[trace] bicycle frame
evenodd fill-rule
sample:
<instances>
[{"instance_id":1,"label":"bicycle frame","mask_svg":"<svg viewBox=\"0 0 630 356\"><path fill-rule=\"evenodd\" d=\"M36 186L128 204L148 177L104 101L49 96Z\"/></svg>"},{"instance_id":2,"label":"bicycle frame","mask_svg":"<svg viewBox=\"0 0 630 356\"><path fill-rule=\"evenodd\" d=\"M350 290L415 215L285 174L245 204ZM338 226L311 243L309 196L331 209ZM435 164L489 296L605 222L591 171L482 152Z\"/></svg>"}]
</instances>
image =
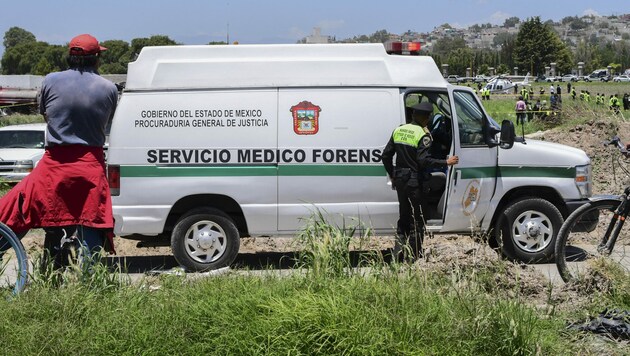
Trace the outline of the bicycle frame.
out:
<instances>
[{"instance_id":1,"label":"bicycle frame","mask_svg":"<svg viewBox=\"0 0 630 356\"><path fill-rule=\"evenodd\" d=\"M627 198L630 196L630 186L624 189L621 202L615 211L612 219L605 233L601 243L598 247L598 252L607 254L607 255L611 254L614 248L616 241L630 211L630 205Z\"/></svg>"}]
</instances>

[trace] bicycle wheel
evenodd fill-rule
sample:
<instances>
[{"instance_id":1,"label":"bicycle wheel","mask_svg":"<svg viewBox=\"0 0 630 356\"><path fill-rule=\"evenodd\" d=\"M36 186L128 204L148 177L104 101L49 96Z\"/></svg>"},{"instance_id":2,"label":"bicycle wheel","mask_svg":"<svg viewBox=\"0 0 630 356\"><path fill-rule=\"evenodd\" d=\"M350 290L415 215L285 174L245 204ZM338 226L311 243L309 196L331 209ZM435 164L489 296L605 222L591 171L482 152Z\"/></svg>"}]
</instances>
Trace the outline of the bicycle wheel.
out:
<instances>
[{"instance_id":1,"label":"bicycle wheel","mask_svg":"<svg viewBox=\"0 0 630 356\"><path fill-rule=\"evenodd\" d=\"M26 284L28 276L28 263L26 251L20 240L11 229L0 222L0 291L7 290L15 295L21 292L24 288Z\"/></svg>"},{"instance_id":2,"label":"bicycle wheel","mask_svg":"<svg viewBox=\"0 0 630 356\"><path fill-rule=\"evenodd\" d=\"M576 210L566 219L559 232L556 240L555 253L556 264L561 277L565 282L582 280L591 276L597 269L614 268L619 270L626 274L630 272L630 233L623 219L616 217L615 212L622 200L609 199L587 203ZM611 240L615 234L618 234L612 252L607 249Z\"/></svg>"}]
</instances>

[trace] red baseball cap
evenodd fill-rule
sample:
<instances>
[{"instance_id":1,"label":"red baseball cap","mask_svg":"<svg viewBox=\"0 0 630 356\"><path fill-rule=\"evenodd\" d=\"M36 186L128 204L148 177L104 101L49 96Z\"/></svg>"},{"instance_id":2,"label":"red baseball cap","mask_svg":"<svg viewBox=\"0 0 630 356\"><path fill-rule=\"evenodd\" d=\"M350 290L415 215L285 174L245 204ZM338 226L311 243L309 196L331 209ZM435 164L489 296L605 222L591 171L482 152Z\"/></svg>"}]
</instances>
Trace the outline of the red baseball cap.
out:
<instances>
[{"instance_id":1,"label":"red baseball cap","mask_svg":"<svg viewBox=\"0 0 630 356\"><path fill-rule=\"evenodd\" d=\"M75 37L70 41L69 46L69 51L70 55L93 55L101 52L102 51L107 50L107 48L100 46L96 38L88 34L83 34Z\"/></svg>"}]
</instances>

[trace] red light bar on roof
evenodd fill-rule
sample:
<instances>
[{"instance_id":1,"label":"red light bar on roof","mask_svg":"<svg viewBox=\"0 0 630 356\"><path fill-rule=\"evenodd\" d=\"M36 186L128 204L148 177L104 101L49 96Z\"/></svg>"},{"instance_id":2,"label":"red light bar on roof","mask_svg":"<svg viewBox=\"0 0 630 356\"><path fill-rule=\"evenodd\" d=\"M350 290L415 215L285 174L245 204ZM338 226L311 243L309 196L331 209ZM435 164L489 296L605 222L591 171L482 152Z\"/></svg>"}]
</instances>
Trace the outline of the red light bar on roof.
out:
<instances>
[{"instance_id":1,"label":"red light bar on roof","mask_svg":"<svg viewBox=\"0 0 630 356\"><path fill-rule=\"evenodd\" d=\"M421 44L418 42L388 42L384 44L387 54L410 55L420 55Z\"/></svg>"}]
</instances>

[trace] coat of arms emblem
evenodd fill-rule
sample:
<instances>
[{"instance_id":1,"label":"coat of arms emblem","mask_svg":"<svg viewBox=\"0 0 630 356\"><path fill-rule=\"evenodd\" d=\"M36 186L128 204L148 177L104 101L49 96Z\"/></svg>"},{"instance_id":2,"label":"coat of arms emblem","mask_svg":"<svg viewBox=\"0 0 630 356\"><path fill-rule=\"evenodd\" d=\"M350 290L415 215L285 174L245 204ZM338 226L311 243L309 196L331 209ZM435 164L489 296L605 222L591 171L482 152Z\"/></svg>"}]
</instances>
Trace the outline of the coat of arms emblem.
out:
<instances>
[{"instance_id":1,"label":"coat of arms emblem","mask_svg":"<svg viewBox=\"0 0 630 356\"><path fill-rule=\"evenodd\" d=\"M292 106L290 110L292 114L294 133L301 135L312 135L317 133L319 129L319 124L318 120L321 109L319 106L315 105L308 101L301 101L299 104Z\"/></svg>"}]
</instances>

